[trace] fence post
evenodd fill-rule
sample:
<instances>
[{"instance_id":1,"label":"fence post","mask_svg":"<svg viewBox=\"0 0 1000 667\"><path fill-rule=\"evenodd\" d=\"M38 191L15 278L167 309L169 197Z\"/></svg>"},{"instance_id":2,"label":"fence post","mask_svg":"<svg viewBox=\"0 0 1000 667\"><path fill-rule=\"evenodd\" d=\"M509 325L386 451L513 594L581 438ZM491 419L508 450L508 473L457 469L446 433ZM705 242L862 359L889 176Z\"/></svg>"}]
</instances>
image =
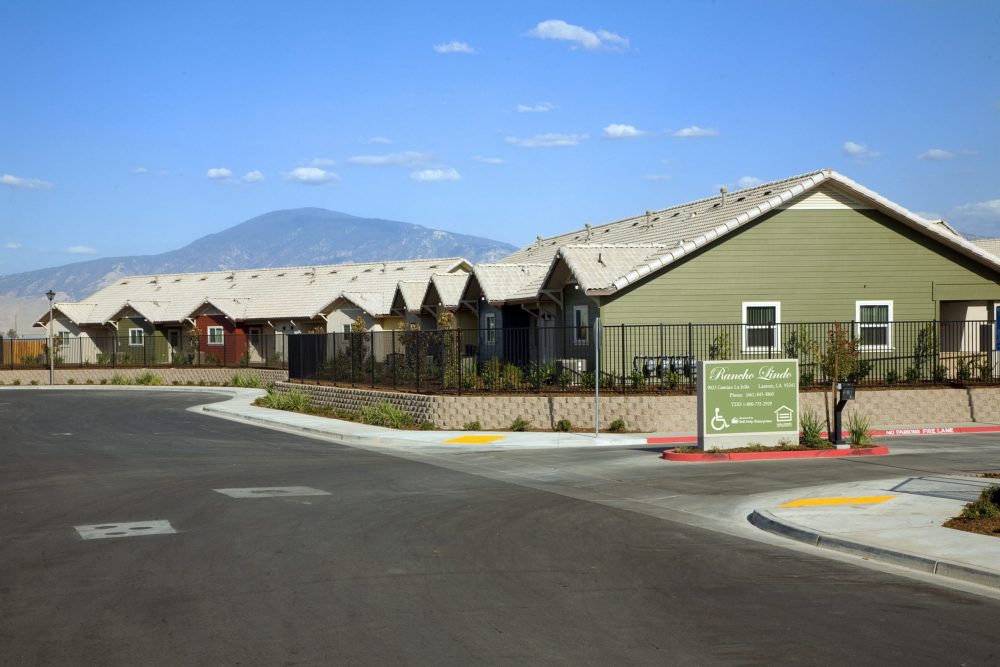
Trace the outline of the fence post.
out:
<instances>
[{"instance_id":1,"label":"fence post","mask_svg":"<svg viewBox=\"0 0 1000 667\"><path fill-rule=\"evenodd\" d=\"M595 317L594 330L595 362L594 394L595 396L595 439L599 437L600 415L600 398L599 394L600 378L600 339L601 333L600 316Z\"/></svg>"},{"instance_id":2,"label":"fence post","mask_svg":"<svg viewBox=\"0 0 1000 667\"><path fill-rule=\"evenodd\" d=\"M688 377L688 392L689 394L693 392L693 382L694 370L696 367L693 357L693 323L689 322L688 327L688 350L686 364L687 362L689 368Z\"/></svg>"},{"instance_id":3,"label":"fence post","mask_svg":"<svg viewBox=\"0 0 1000 667\"><path fill-rule=\"evenodd\" d=\"M415 374L416 384L416 391L419 392L420 386L420 380L421 360L422 354L420 342L420 336L421 332L419 329L414 331L415 337L415 347L417 359L416 360L416 370Z\"/></svg>"},{"instance_id":4,"label":"fence post","mask_svg":"<svg viewBox=\"0 0 1000 667\"><path fill-rule=\"evenodd\" d=\"M394 389L397 387L396 360L395 330L391 330L391 351L390 355L392 370L392 385Z\"/></svg>"},{"instance_id":5,"label":"fence post","mask_svg":"<svg viewBox=\"0 0 1000 667\"><path fill-rule=\"evenodd\" d=\"M374 388L375 386L375 343L374 330L369 332L370 336L370 346L371 366L371 387Z\"/></svg>"}]
</instances>

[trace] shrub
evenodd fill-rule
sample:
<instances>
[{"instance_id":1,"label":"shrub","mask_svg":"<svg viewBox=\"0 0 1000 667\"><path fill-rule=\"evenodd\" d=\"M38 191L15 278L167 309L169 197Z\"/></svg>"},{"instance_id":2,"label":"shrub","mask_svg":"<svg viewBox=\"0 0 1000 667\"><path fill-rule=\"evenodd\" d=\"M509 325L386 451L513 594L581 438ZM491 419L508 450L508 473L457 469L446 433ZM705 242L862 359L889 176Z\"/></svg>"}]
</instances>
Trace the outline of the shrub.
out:
<instances>
[{"instance_id":1,"label":"shrub","mask_svg":"<svg viewBox=\"0 0 1000 667\"><path fill-rule=\"evenodd\" d=\"M30 383L33 387L34 386L39 384L37 380L31 380Z\"/></svg>"},{"instance_id":2,"label":"shrub","mask_svg":"<svg viewBox=\"0 0 1000 667\"><path fill-rule=\"evenodd\" d=\"M981 493L979 498L971 503L967 504L962 510L961 517L968 519L988 519L1000 517L1000 486L993 485L984 489Z\"/></svg>"},{"instance_id":3,"label":"shrub","mask_svg":"<svg viewBox=\"0 0 1000 667\"><path fill-rule=\"evenodd\" d=\"M905 376L906 382L911 383L916 383L920 378L920 370L916 367L909 367L905 372Z\"/></svg>"},{"instance_id":4,"label":"shrub","mask_svg":"<svg viewBox=\"0 0 1000 667\"><path fill-rule=\"evenodd\" d=\"M100 380L100 384L102 385L106 385L108 382L107 378L101 378Z\"/></svg>"},{"instance_id":5,"label":"shrub","mask_svg":"<svg viewBox=\"0 0 1000 667\"><path fill-rule=\"evenodd\" d=\"M159 386L163 384L163 380L157 375L149 371L148 370L134 379L134 384L146 386Z\"/></svg>"},{"instance_id":6,"label":"shrub","mask_svg":"<svg viewBox=\"0 0 1000 667\"><path fill-rule=\"evenodd\" d=\"M68 385L74 385L75 383L75 379L71 378L70 378L66 381Z\"/></svg>"},{"instance_id":7,"label":"shrub","mask_svg":"<svg viewBox=\"0 0 1000 667\"><path fill-rule=\"evenodd\" d=\"M589 371L586 371L581 374L580 379L580 384L585 388L593 388L595 383L595 377L593 372Z\"/></svg>"},{"instance_id":8,"label":"shrub","mask_svg":"<svg viewBox=\"0 0 1000 667\"><path fill-rule=\"evenodd\" d=\"M800 423L801 431L800 442L805 445L814 446L818 445L822 441L821 434L824 423L821 419L818 414L810 410L805 410L800 413Z\"/></svg>"},{"instance_id":9,"label":"shrub","mask_svg":"<svg viewBox=\"0 0 1000 667\"><path fill-rule=\"evenodd\" d=\"M540 389L542 385L550 383L555 373L555 365L550 363L536 362L532 362L528 368L527 377L530 384L536 391Z\"/></svg>"},{"instance_id":10,"label":"shrub","mask_svg":"<svg viewBox=\"0 0 1000 667\"><path fill-rule=\"evenodd\" d=\"M180 385L180 381L176 380L174 380L170 383L174 386L178 386Z\"/></svg>"},{"instance_id":11,"label":"shrub","mask_svg":"<svg viewBox=\"0 0 1000 667\"><path fill-rule=\"evenodd\" d=\"M663 384L670 390L674 390L678 388L683 378L677 371L670 370L663 374Z\"/></svg>"},{"instance_id":12,"label":"shrub","mask_svg":"<svg viewBox=\"0 0 1000 667\"><path fill-rule=\"evenodd\" d=\"M898 374L895 369L889 369L886 374L885 379L886 383L890 385L896 384L899 380Z\"/></svg>"},{"instance_id":13,"label":"shrub","mask_svg":"<svg viewBox=\"0 0 1000 667\"><path fill-rule=\"evenodd\" d=\"M530 426L530 422L524 419L519 415L512 423L510 427L511 431L519 432L523 432Z\"/></svg>"},{"instance_id":14,"label":"shrub","mask_svg":"<svg viewBox=\"0 0 1000 667\"><path fill-rule=\"evenodd\" d=\"M207 353L204 358L204 365L219 365L219 359L215 355L211 353Z\"/></svg>"},{"instance_id":15,"label":"shrub","mask_svg":"<svg viewBox=\"0 0 1000 667\"><path fill-rule=\"evenodd\" d=\"M630 381L633 389L637 391L641 391L645 389L647 382L645 375L641 371L633 370L630 375Z\"/></svg>"},{"instance_id":16,"label":"shrub","mask_svg":"<svg viewBox=\"0 0 1000 667\"><path fill-rule=\"evenodd\" d=\"M555 426L555 430L561 432L569 432L572 427L571 422L567 419L561 419L556 422Z\"/></svg>"},{"instance_id":17,"label":"shrub","mask_svg":"<svg viewBox=\"0 0 1000 667\"><path fill-rule=\"evenodd\" d=\"M946 381L947 375L947 370L945 366L939 364L934 367L932 374L932 378L935 383L942 383Z\"/></svg>"},{"instance_id":18,"label":"shrub","mask_svg":"<svg viewBox=\"0 0 1000 667\"><path fill-rule=\"evenodd\" d=\"M402 409L385 401L380 401L373 405L361 407L360 416L360 420L366 424L394 428L405 428L413 426L414 422L413 417Z\"/></svg>"},{"instance_id":19,"label":"shrub","mask_svg":"<svg viewBox=\"0 0 1000 667\"><path fill-rule=\"evenodd\" d=\"M850 435L852 446L856 447L861 446L870 445L873 441L869 434L870 428L870 421L868 417L860 412L852 412L847 421L847 428Z\"/></svg>"},{"instance_id":20,"label":"shrub","mask_svg":"<svg viewBox=\"0 0 1000 667\"><path fill-rule=\"evenodd\" d=\"M433 421L425 420L420 423L420 430L425 431L431 431L436 430L436 426Z\"/></svg>"},{"instance_id":21,"label":"shrub","mask_svg":"<svg viewBox=\"0 0 1000 667\"><path fill-rule=\"evenodd\" d=\"M620 418L616 418L614 421L613 420L607 429L611 432L622 432L625 430L626 426L624 419Z\"/></svg>"},{"instance_id":22,"label":"shrub","mask_svg":"<svg viewBox=\"0 0 1000 667\"><path fill-rule=\"evenodd\" d=\"M988 360L981 363L977 366L978 376L981 381L990 382L993 380L993 367L989 360Z\"/></svg>"},{"instance_id":23,"label":"shrub","mask_svg":"<svg viewBox=\"0 0 1000 667\"><path fill-rule=\"evenodd\" d=\"M21 380L19 379L15 379L14 381L13 379L12 385L16 386L20 386L21 384Z\"/></svg>"},{"instance_id":24,"label":"shrub","mask_svg":"<svg viewBox=\"0 0 1000 667\"><path fill-rule=\"evenodd\" d=\"M246 388L262 388L262 383L259 376L253 373L247 372L237 372L226 382L226 386Z\"/></svg>"},{"instance_id":25,"label":"shrub","mask_svg":"<svg viewBox=\"0 0 1000 667\"><path fill-rule=\"evenodd\" d=\"M476 421L468 422L463 425L463 430L473 431L477 431L481 430L481 424L477 419Z\"/></svg>"},{"instance_id":26,"label":"shrub","mask_svg":"<svg viewBox=\"0 0 1000 667\"><path fill-rule=\"evenodd\" d=\"M93 385L94 383L93 379L87 379L85 383L85 384L89 385Z\"/></svg>"},{"instance_id":27,"label":"shrub","mask_svg":"<svg viewBox=\"0 0 1000 667\"><path fill-rule=\"evenodd\" d=\"M809 387L815 384L815 375L814 371L810 370L800 370L800 386L805 387Z\"/></svg>"},{"instance_id":28,"label":"shrub","mask_svg":"<svg viewBox=\"0 0 1000 667\"><path fill-rule=\"evenodd\" d=\"M503 389L508 390L518 389L522 381L522 372L521 368L513 364L508 363L503 366L501 378L501 385Z\"/></svg>"},{"instance_id":29,"label":"shrub","mask_svg":"<svg viewBox=\"0 0 1000 667\"><path fill-rule=\"evenodd\" d=\"M121 375L122 374L115 373L110 380L111 385L128 385L132 382L127 378Z\"/></svg>"},{"instance_id":30,"label":"shrub","mask_svg":"<svg viewBox=\"0 0 1000 667\"><path fill-rule=\"evenodd\" d=\"M963 357L958 359L956 367L956 379L961 382L966 382L972 378L972 366L966 358Z\"/></svg>"}]
</instances>

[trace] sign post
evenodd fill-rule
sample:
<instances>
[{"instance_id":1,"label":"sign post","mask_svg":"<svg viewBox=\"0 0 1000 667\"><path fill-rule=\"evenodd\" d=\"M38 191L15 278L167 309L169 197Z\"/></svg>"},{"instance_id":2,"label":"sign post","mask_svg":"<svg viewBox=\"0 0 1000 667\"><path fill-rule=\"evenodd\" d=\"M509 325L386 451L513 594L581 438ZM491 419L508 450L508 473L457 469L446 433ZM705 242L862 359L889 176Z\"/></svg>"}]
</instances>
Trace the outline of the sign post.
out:
<instances>
[{"instance_id":1,"label":"sign post","mask_svg":"<svg viewBox=\"0 0 1000 667\"><path fill-rule=\"evenodd\" d=\"M769 446L777 445L785 438L797 443L799 410L798 393L798 359L785 360L737 361L698 361L698 442L701 449L731 449L757 443Z\"/></svg>"}]
</instances>

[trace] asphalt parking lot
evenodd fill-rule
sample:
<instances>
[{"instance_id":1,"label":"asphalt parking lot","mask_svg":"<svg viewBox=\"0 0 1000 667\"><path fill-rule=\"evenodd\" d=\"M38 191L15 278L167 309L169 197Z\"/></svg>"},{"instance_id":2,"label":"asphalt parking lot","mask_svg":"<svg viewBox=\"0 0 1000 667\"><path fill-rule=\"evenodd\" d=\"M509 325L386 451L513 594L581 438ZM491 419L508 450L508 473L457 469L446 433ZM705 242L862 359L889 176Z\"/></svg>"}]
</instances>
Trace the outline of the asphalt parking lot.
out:
<instances>
[{"instance_id":1,"label":"asphalt parking lot","mask_svg":"<svg viewBox=\"0 0 1000 667\"><path fill-rule=\"evenodd\" d=\"M1000 601L805 553L517 483L510 475L570 476L569 464L550 451L464 456L457 465L502 471L492 476L238 424L192 413L187 408L219 397L191 392L0 391L0 600L0 661L4 664L551 664L830 664L834 663L995 664L1000 660ZM659 491L692 497L713 486L707 474L671 472L655 482ZM597 452L587 465L619 460L617 471L642 468L642 484L652 484L650 468L621 462L656 453L631 450L623 455ZM753 489L781 483L772 472L759 465ZM747 479L737 474L725 493L747 492ZM637 477L609 473L606 484L636 484Z\"/></svg>"}]
</instances>

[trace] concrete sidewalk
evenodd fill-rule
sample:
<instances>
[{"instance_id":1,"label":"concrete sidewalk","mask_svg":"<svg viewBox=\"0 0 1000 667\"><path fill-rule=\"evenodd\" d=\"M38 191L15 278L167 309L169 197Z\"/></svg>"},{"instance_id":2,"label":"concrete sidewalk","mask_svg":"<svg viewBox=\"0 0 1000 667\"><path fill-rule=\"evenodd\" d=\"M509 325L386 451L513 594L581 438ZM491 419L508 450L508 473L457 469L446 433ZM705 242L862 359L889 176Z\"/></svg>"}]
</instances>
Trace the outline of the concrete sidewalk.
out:
<instances>
[{"instance_id":1,"label":"concrete sidewalk","mask_svg":"<svg viewBox=\"0 0 1000 667\"><path fill-rule=\"evenodd\" d=\"M976 498L984 487L998 482L977 476L929 476L817 487L800 492L793 498L784 493L762 499L749 520L762 530L814 546L915 569L927 573L1000 589L1000 537L984 536L942 527L944 522L960 513L964 504ZM624 434L592 434L541 432L471 432L401 431L320 417L254 407L251 402L263 392L251 390L235 390L232 400L201 406L200 411L217 416L334 438L349 444L413 448L431 452L464 450L578 447L649 446L646 435ZM684 434L661 434L673 439Z\"/></svg>"}]
</instances>

